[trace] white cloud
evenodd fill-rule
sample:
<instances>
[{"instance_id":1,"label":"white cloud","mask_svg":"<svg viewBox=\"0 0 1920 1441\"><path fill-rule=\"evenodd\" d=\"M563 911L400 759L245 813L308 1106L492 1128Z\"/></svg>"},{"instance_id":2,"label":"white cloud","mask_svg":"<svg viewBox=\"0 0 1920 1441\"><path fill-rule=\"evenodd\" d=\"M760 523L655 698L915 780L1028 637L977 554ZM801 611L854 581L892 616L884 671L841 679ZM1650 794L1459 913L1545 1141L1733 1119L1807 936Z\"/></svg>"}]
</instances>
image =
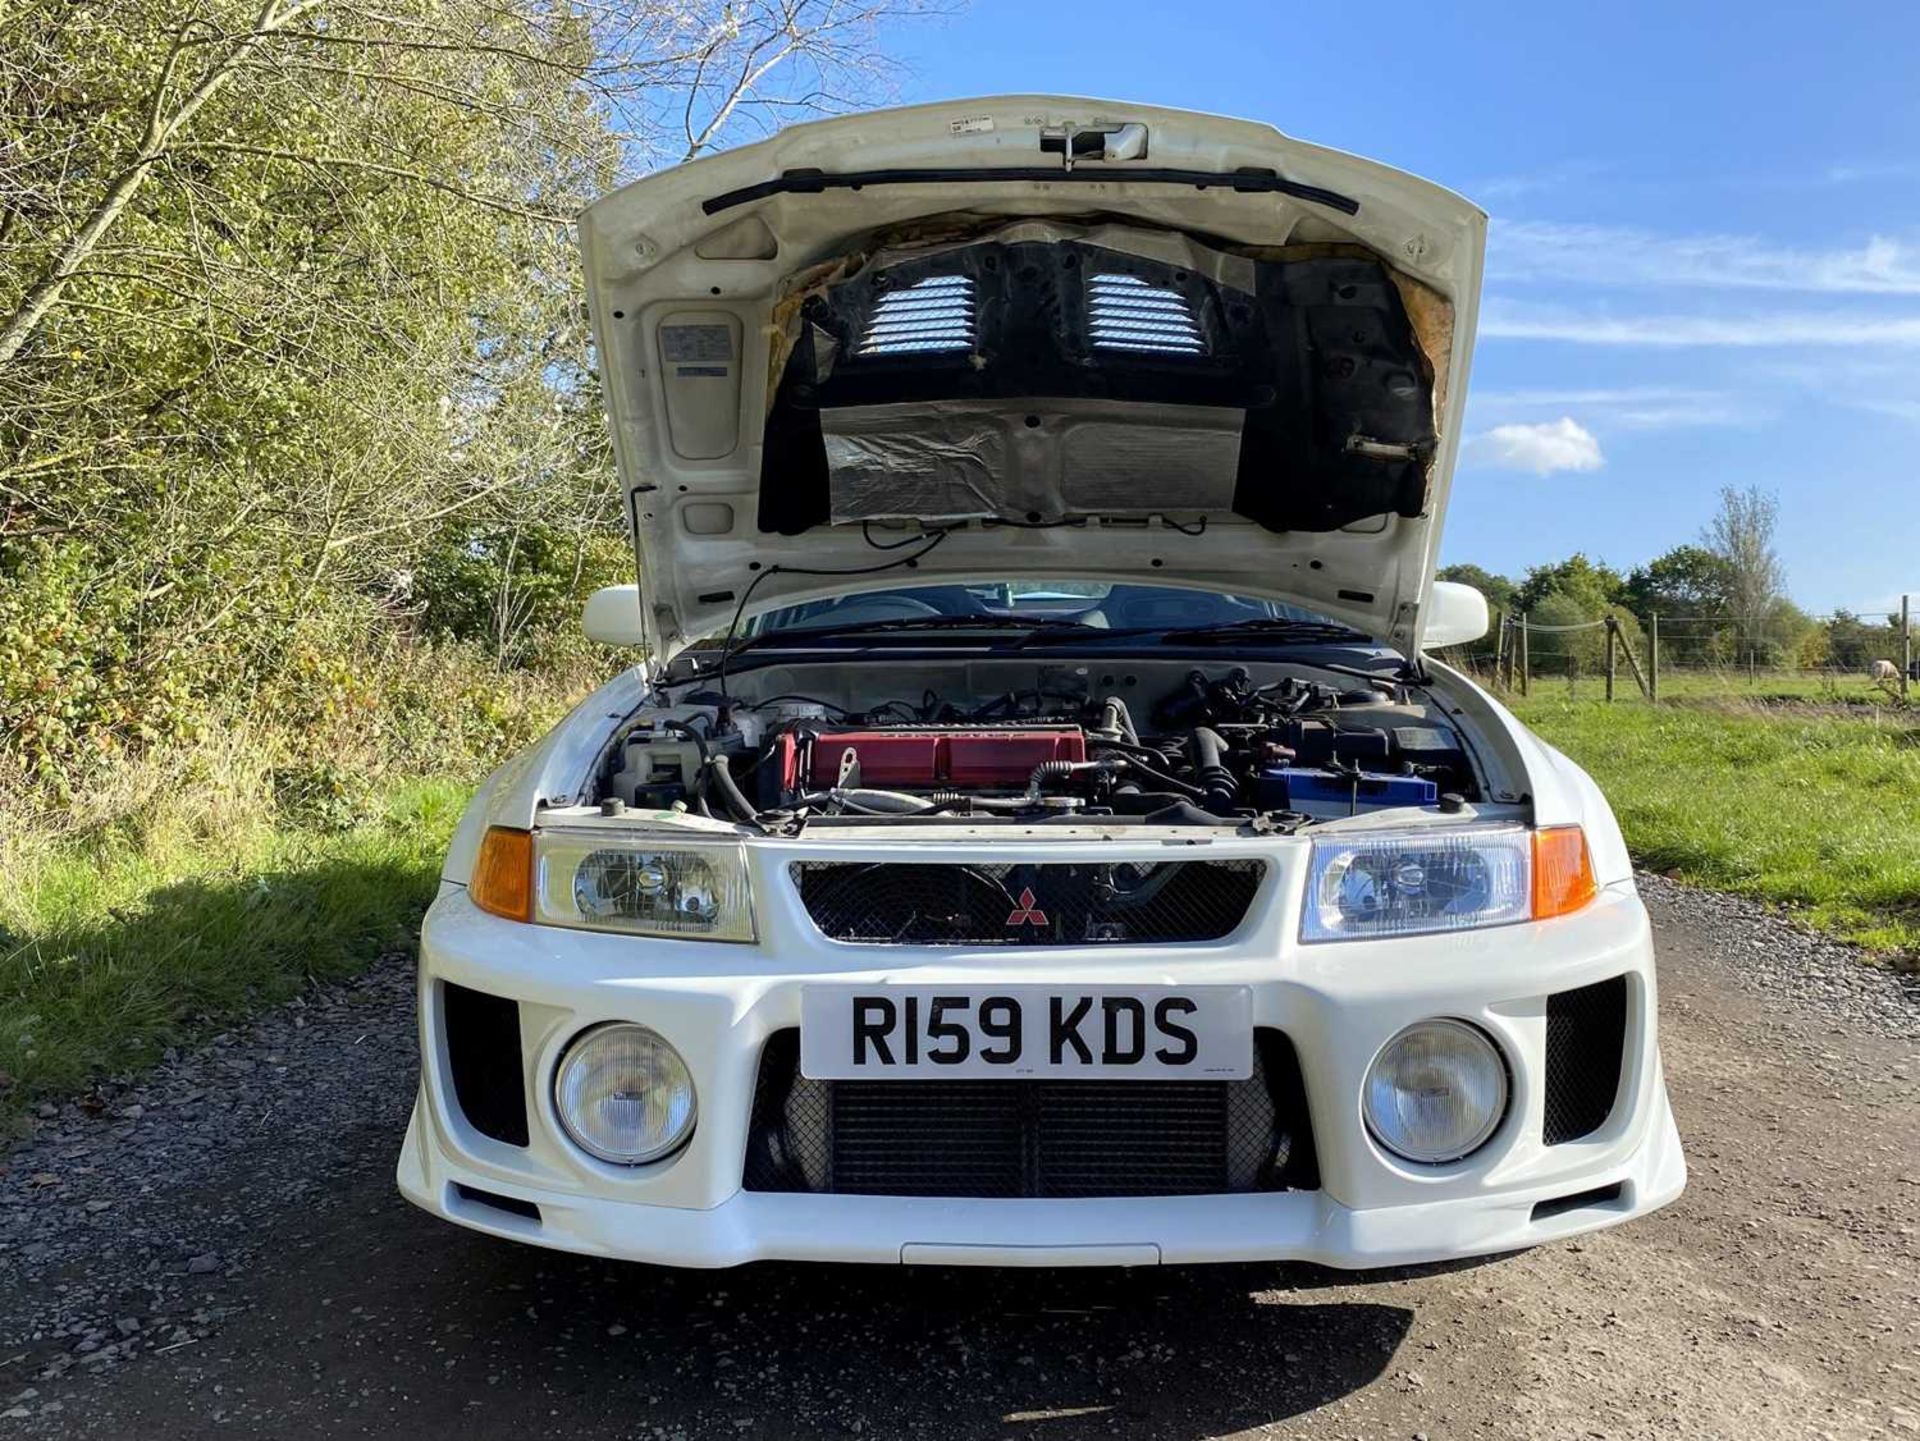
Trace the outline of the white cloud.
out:
<instances>
[{"instance_id":1,"label":"white cloud","mask_svg":"<svg viewBox=\"0 0 1920 1441\"><path fill-rule=\"evenodd\" d=\"M1505 280L1555 280L1607 286L1675 286L1830 293L1920 295L1920 246L1885 236L1873 236L1857 247L1812 249L1777 246L1755 237L1734 235L1667 235L1639 228L1532 221L1495 220L1489 238L1489 274Z\"/></svg>"},{"instance_id":2,"label":"white cloud","mask_svg":"<svg viewBox=\"0 0 1920 1441\"><path fill-rule=\"evenodd\" d=\"M1668 347L1920 346L1920 317L1836 312L1757 312L1725 316L1670 314L1619 314L1517 304L1494 297L1484 307L1477 332L1484 338L1559 341L1586 345Z\"/></svg>"},{"instance_id":3,"label":"white cloud","mask_svg":"<svg viewBox=\"0 0 1920 1441\"><path fill-rule=\"evenodd\" d=\"M1887 416L1920 426L1920 399L1856 397L1841 402L1859 410Z\"/></svg>"},{"instance_id":4,"label":"white cloud","mask_svg":"<svg viewBox=\"0 0 1920 1441\"><path fill-rule=\"evenodd\" d=\"M1574 160L1544 167L1538 170L1487 177L1470 183L1464 192L1480 201L1517 199L1522 196L1557 190L1573 184L1590 182L1605 173L1611 167L1594 161Z\"/></svg>"},{"instance_id":5,"label":"white cloud","mask_svg":"<svg viewBox=\"0 0 1920 1441\"><path fill-rule=\"evenodd\" d=\"M1598 438L1572 418L1564 416L1555 421L1532 424L1515 423L1500 425L1467 440L1468 456L1492 468L1526 471L1542 476L1562 471L1595 471L1605 465Z\"/></svg>"},{"instance_id":6,"label":"white cloud","mask_svg":"<svg viewBox=\"0 0 1920 1441\"><path fill-rule=\"evenodd\" d=\"M1741 399L1717 390L1651 386L1606 388L1552 388L1472 392L1469 400L1475 415L1525 414L1545 409L1577 408L1602 412L1609 426L1648 430L1749 424L1763 417Z\"/></svg>"},{"instance_id":7,"label":"white cloud","mask_svg":"<svg viewBox=\"0 0 1920 1441\"><path fill-rule=\"evenodd\" d=\"M1608 388L1554 388L1501 391L1474 391L1473 398L1478 402L1505 407L1550 407L1637 405L1652 403L1666 404L1720 398L1720 392L1657 385Z\"/></svg>"},{"instance_id":8,"label":"white cloud","mask_svg":"<svg viewBox=\"0 0 1920 1441\"><path fill-rule=\"evenodd\" d=\"M1909 161L1872 161L1860 163L1833 165L1827 172L1828 181L1837 184L1905 180L1920 177L1920 163Z\"/></svg>"},{"instance_id":9,"label":"white cloud","mask_svg":"<svg viewBox=\"0 0 1920 1441\"><path fill-rule=\"evenodd\" d=\"M1753 385L1788 386L1824 404L1888 417L1920 425L1920 374L1911 358L1892 353L1862 356L1827 352L1805 358L1767 357L1742 367Z\"/></svg>"}]
</instances>

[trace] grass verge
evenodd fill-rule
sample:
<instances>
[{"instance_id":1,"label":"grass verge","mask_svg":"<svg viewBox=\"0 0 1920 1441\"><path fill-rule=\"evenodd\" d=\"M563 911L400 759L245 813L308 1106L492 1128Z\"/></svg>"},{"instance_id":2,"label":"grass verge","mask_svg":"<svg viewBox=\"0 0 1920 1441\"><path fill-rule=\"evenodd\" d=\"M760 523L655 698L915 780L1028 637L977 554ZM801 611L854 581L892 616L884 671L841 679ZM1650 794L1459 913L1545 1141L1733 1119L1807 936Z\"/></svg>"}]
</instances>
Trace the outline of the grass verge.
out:
<instances>
[{"instance_id":1,"label":"grass verge","mask_svg":"<svg viewBox=\"0 0 1920 1441\"><path fill-rule=\"evenodd\" d=\"M290 829L266 816L219 826L109 826L84 838L32 845L16 833L3 848L8 881L0 913L0 1133L23 1106L40 1096L78 1091L98 1076L136 1070L184 1036L292 996L309 980L351 975L387 949L411 947L421 913L434 894L442 854L470 787L457 779L398 782L354 825L335 830Z\"/></svg>"},{"instance_id":2,"label":"grass verge","mask_svg":"<svg viewBox=\"0 0 1920 1441\"><path fill-rule=\"evenodd\" d=\"M1811 922L1912 968L1920 959L1920 722L1899 713L1839 714L1759 706L1606 704L1539 696L1513 704L1523 720L1589 770L1608 794L1638 863L1683 880L1793 908Z\"/></svg>"}]
</instances>

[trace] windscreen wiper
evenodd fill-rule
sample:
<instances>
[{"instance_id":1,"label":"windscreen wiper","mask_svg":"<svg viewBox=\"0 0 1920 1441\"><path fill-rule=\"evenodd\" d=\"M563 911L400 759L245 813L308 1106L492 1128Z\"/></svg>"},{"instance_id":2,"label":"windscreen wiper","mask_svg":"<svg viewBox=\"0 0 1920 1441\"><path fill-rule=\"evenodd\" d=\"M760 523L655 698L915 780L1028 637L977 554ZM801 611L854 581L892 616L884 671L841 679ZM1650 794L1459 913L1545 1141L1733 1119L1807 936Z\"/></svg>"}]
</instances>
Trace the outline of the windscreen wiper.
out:
<instances>
[{"instance_id":1,"label":"windscreen wiper","mask_svg":"<svg viewBox=\"0 0 1920 1441\"><path fill-rule=\"evenodd\" d=\"M1187 643L1229 643L1248 638L1276 641L1285 644L1339 644L1370 643L1370 637L1350 627L1329 622L1306 621L1279 617L1259 617L1218 625L1180 628L1161 631L1162 638Z\"/></svg>"},{"instance_id":2,"label":"windscreen wiper","mask_svg":"<svg viewBox=\"0 0 1920 1441\"><path fill-rule=\"evenodd\" d=\"M768 632L737 644L729 654L734 654L772 642L790 642L803 645L819 639L835 639L878 634L909 633L923 631L1005 630L1026 633L1038 630L1084 630L1104 634L1098 628L1073 619L1057 617L1026 617L991 615L930 615L815 627L799 626Z\"/></svg>"},{"instance_id":3,"label":"windscreen wiper","mask_svg":"<svg viewBox=\"0 0 1920 1441\"><path fill-rule=\"evenodd\" d=\"M1352 628L1337 623L1294 620L1277 617L1264 617L1216 626L1162 632L1162 639L1191 644L1228 644L1241 640L1276 643L1281 646L1334 645L1375 645L1374 639ZM1317 668L1366 680L1425 684L1422 667L1396 655L1392 668L1380 670L1328 661L1307 662Z\"/></svg>"}]
</instances>

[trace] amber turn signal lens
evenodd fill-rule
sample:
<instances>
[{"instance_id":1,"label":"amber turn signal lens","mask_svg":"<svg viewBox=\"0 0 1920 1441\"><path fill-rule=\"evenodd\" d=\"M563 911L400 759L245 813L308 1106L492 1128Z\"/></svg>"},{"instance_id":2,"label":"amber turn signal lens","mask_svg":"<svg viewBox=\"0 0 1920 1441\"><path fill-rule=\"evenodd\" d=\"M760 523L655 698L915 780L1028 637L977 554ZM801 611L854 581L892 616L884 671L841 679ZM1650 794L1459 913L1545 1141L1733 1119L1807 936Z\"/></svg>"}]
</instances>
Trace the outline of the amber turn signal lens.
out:
<instances>
[{"instance_id":1,"label":"amber turn signal lens","mask_svg":"<svg viewBox=\"0 0 1920 1441\"><path fill-rule=\"evenodd\" d=\"M1582 828L1577 825L1538 829L1533 834L1532 916L1537 920L1553 918L1577 911L1591 901L1597 892L1590 855Z\"/></svg>"},{"instance_id":2,"label":"amber turn signal lens","mask_svg":"<svg viewBox=\"0 0 1920 1441\"><path fill-rule=\"evenodd\" d=\"M532 913L532 875L533 845L530 831L493 826L484 836L471 878L470 897L479 908L497 916L520 921L530 921Z\"/></svg>"}]
</instances>

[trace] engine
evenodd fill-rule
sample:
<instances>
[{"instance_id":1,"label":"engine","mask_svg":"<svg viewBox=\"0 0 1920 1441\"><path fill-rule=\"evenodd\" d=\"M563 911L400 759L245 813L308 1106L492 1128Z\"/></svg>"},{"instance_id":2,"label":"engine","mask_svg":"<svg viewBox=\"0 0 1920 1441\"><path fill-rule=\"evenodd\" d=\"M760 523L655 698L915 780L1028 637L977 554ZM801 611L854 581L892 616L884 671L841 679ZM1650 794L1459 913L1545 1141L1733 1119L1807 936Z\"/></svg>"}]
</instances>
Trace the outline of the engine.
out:
<instances>
[{"instance_id":1,"label":"engine","mask_svg":"<svg viewBox=\"0 0 1920 1441\"><path fill-rule=\"evenodd\" d=\"M675 707L646 713L625 734L603 792L627 806L676 807L762 825L799 818L942 816L1036 820L1058 817L1136 818L1163 824L1238 824L1260 815L1319 821L1397 807L1452 806L1476 793L1473 769L1459 733L1383 679L1340 688L1294 677L1259 686L1243 667L1213 677L1199 670L1153 704L1143 726L1120 697L1078 698L1068 705L1042 691L965 706L928 693L918 706L898 702L856 715L819 702L781 698L760 705L697 693Z\"/></svg>"}]
</instances>

